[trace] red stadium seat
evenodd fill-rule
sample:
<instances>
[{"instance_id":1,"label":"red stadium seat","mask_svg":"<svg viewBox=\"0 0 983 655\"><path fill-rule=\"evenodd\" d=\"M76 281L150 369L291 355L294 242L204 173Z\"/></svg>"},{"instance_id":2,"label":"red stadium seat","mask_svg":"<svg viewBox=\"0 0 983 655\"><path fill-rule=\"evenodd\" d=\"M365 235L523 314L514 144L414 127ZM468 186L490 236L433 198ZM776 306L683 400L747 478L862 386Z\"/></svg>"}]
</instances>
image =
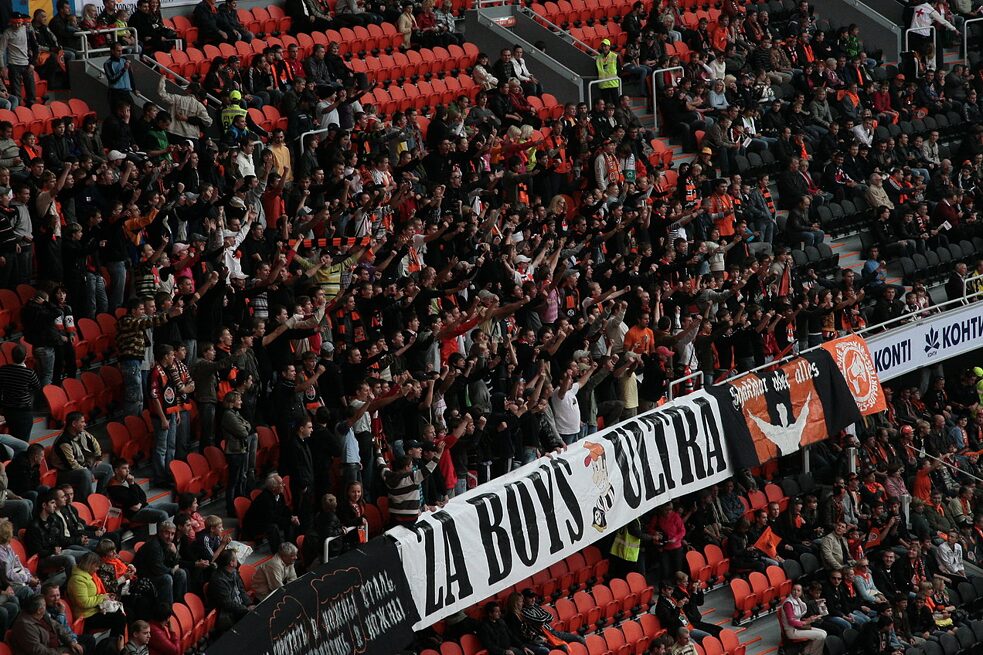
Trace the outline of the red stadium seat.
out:
<instances>
[{"instance_id":1,"label":"red stadium seat","mask_svg":"<svg viewBox=\"0 0 983 655\"><path fill-rule=\"evenodd\" d=\"M727 655L745 655L746 651L746 645L741 644L737 633L733 630L726 628L720 632L719 638Z\"/></svg>"},{"instance_id":2,"label":"red stadium seat","mask_svg":"<svg viewBox=\"0 0 983 655\"><path fill-rule=\"evenodd\" d=\"M202 492L202 480L193 474L190 467L186 462L178 460L172 460L168 466L175 483L175 488L178 493L190 493L196 496Z\"/></svg>"},{"instance_id":3,"label":"red stadium seat","mask_svg":"<svg viewBox=\"0 0 983 655\"><path fill-rule=\"evenodd\" d=\"M718 584L723 583L726 577L729 572L730 562L729 558L725 558L723 552L719 546L712 544L708 544L704 550L707 562L712 568L712 574Z\"/></svg>"},{"instance_id":4,"label":"red stadium seat","mask_svg":"<svg viewBox=\"0 0 983 655\"><path fill-rule=\"evenodd\" d=\"M770 583L768 579L764 574L757 572L750 572L748 577L751 587L752 592L758 596L760 606L764 610L769 609L777 600L778 595L776 590Z\"/></svg>"},{"instance_id":5,"label":"red stadium seat","mask_svg":"<svg viewBox=\"0 0 983 655\"><path fill-rule=\"evenodd\" d=\"M78 405L70 401L66 393L62 387L52 384L48 384L43 388L42 392L48 406L48 428L60 427L64 425L66 415L73 411L79 411Z\"/></svg>"},{"instance_id":6,"label":"red stadium seat","mask_svg":"<svg viewBox=\"0 0 983 655\"><path fill-rule=\"evenodd\" d=\"M90 420L93 416L96 405L96 401L93 395L88 392L83 384L79 379L73 378L65 378L62 382L62 387L68 399L69 403L74 403L78 409Z\"/></svg>"},{"instance_id":7,"label":"red stadium seat","mask_svg":"<svg viewBox=\"0 0 983 655\"><path fill-rule=\"evenodd\" d=\"M739 578L735 578L730 581L730 586L733 596L735 609L734 616L736 621L747 619L757 612L760 601L758 596L754 593L747 581Z\"/></svg>"},{"instance_id":8,"label":"red stadium seat","mask_svg":"<svg viewBox=\"0 0 983 655\"><path fill-rule=\"evenodd\" d=\"M691 579L705 583L709 583L712 571L712 567L707 564L702 554L696 550L691 550L686 552L685 556L689 567L689 574Z\"/></svg>"},{"instance_id":9,"label":"red stadium seat","mask_svg":"<svg viewBox=\"0 0 983 655\"><path fill-rule=\"evenodd\" d=\"M766 575L770 586L776 590L777 594L777 598L785 598L791 591L792 585L792 581L788 579L784 571L781 567L772 565L767 567L766 571Z\"/></svg>"}]
</instances>

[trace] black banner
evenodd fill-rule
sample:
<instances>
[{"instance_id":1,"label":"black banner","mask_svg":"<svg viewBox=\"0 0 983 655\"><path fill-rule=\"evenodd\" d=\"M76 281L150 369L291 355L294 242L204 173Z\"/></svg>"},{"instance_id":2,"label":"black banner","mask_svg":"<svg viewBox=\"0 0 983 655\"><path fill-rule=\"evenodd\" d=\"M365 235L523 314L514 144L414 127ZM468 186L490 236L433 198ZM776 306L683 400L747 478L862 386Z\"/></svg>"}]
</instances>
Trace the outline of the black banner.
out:
<instances>
[{"instance_id":1,"label":"black banner","mask_svg":"<svg viewBox=\"0 0 983 655\"><path fill-rule=\"evenodd\" d=\"M819 349L787 362L771 372L750 373L725 384L711 387L710 391L718 400L725 433L729 443L732 464L736 468L754 467L769 460L798 451L801 447L823 440L861 419L861 414L847 383L832 357L825 349Z\"/></svg>"},{"instance_id":2,"label":"black banner","mask_svg":"<svg viewBox=\"0 0 983 655\"><path fill-rule=\"evenodd\" d=\"M239 622L207 650L210 655L248 654L253 655L392 655L413 640L412 625L419 619L395 544L385 537L379 537L309 573L275 592Z\"/></svg>"}]
</instances>

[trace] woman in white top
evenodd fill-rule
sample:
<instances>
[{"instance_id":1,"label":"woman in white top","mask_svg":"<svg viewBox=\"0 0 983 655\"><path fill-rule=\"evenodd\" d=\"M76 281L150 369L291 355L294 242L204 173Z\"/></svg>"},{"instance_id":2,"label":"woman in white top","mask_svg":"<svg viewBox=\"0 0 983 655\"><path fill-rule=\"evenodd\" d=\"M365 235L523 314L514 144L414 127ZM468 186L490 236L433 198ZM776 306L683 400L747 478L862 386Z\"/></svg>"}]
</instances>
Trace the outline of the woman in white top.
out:
<instances>
[{"instance_id":1,"label":"woman in white top","mask_svg":"<svg viewBox=\"0 0 983 655\"><path fill-rule=\"evenodd\" d=\"M484 53L479 53L476 58L476 63L472 71L472 76L475 81L482 89L487 91L497 88L499 79L490 72L489 59L488 55Z\"/></svg>"},{"instance_id":2,"label":"woman in white top","mask_svg":"<svg viewBox=\"0 0 983 655\"><path fill-rule=\"evenodd\" d=\"M803 649L803 655L821 655L824 650L824 644L827 634L824 630L812 627L813 623L822 619L819 615L803 618L807 611L806 602L802 599L803 591L801 584L797 584L792 587L792 591L782 604L779 610L779 619L786 638L796 641L808 640Z\"/></svg>"}]
</instances>

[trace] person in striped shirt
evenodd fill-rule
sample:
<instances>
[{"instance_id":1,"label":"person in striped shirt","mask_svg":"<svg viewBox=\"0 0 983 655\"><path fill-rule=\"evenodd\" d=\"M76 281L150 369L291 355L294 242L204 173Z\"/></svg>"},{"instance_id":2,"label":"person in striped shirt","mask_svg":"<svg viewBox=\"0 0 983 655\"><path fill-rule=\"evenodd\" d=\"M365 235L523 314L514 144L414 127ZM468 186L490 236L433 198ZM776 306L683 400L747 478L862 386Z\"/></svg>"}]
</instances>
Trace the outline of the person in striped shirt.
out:
<instances>
[{"instance_id":1,"label":"person in striped shirt","mask_svg":"<svg viewBox=\"0 0 983 655\"><path fill-rule=\"evenodd\" d=\"M445 446L443 441L438 444L436 452L429 459L417 459L412 456L422 451L422 444L412 440L404 446L408 454L395 459L391 469L381 455L381 451L376 450L377 466L388 490L390 515L400 524L413 524L419 516L422 506L422 482L435 471Z\"/></svg>"}]
</instances>

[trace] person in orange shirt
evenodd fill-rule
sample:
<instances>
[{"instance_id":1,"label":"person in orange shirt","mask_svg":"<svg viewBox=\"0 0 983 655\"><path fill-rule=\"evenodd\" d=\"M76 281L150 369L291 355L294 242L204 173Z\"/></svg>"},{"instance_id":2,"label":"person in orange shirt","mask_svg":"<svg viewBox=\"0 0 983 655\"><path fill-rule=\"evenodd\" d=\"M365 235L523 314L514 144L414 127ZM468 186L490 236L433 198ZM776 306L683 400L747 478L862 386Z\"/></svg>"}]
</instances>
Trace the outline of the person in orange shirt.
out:
<instances>
[{"instance_id":1,"label":"person in orange shirt","mask_svg":"<svg viewBox=\"0 0 983 655\"><path fill-rule=\"evenodd\" d=\"M933 470L942 464L936 460L925 458L920 464L916 472L912 488L912 493L913 497L921 500L927 504L931 504L932 484L930 475Z\"/></svg>"},{"instance_id":2,"label":"person in orange shirt","mask_svg":"<svg viewBox=\"0 0 983 655\"><path fill-rule=\"evenodd\" d=\"M638 354L654 354L655 344L654 332L649 326L651 318L647 312L643 312L639 317L635 326L629 329L624 338L624 350L627 352L634 352Z\"/></svg>"},{"instance_id":3,"label":"person in orange shirt","mask_svg":"<svg viewBox=\"0 0 983 655\"><path fill-rule=\"evenodd\" d=\"M707 201L707 211L712 221L719 231L719 236L728 237L734 235L735 213L733 199L727 192L729 181L725 178L720 178L714 184L714 191Z\"/></svg>"},{"instance_id":4,"label":"person in orange shirt","mask_svg":"<svg viewBox=\"0 0 983 655\"><path fill-rule=\"evenodd\" d=\"M730 21L727 16L721 16L716 27L713 31L711 37L711 44L714 50L720 52L726 51L729 37L729 27Z\"/></svg>"}]
</instances>

